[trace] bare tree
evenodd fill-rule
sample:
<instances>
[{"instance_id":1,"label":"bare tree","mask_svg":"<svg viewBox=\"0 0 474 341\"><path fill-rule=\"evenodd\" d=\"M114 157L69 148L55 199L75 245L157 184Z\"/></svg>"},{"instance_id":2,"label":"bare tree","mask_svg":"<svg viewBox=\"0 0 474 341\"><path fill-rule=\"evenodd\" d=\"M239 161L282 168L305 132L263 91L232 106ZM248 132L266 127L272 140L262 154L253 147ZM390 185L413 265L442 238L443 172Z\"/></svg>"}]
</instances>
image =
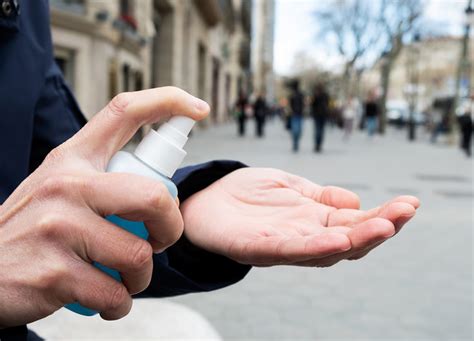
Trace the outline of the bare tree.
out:
<instances>
[{"instance_id":1,"label":"bare tree","mask_svg":"<svg viewBox=\"0 0 474 341\"><path fill-rule=\"evenodd\" d=\"M386 102L387 98L391 72L394 63L397 57L400 53L402 49L404 40L415 31L421 17L423 8L423 4L422 0L382 0L380 7L379 21L383 38L384 48L382 56L381 75L382 96L380 101L381 105L380 133L385 133L386 123Z\"/></svg>"},{"instance_id":2,"label":"bare tree","mask_svg":"<svg viewBox=\"0 0 474 341\"><path fill-rule=\"evenodd\" d=\"M322 10L316 12L316 17L320 26L320 35L331 41L335 41L339 53L345 60L343 78L346 85L344 95L350 89L356 64L377 41L379 36L375 27L378 23L373 13L372 2L365 0L333 0Z\"/></svg>"}]
</instances>

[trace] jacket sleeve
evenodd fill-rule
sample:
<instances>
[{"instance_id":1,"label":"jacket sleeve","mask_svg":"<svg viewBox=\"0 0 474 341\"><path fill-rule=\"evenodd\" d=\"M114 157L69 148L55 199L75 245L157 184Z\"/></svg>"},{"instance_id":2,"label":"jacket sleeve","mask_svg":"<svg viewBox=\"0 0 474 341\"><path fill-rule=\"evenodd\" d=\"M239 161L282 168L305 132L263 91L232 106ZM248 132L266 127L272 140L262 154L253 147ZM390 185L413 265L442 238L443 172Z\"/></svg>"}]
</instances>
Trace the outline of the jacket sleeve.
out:
<instances>
[{"instance_id":1,"label":"jacket sleeve","mask_svg":"<svg viewBox=\"0 0 474 341\"><path fill-rule=\"evenodd\" d=\"M163 253L154 256L154 267L152 280L150 286L138 296L145 297L160 297L171 296L194 292L210 291L230 285L242 279L249 271L251 267L233 261L223 256L208 252L193 245L183 236L179 241ZM182 203L193 194L205 188L217 180L237 169L245 167L242 163L234 161L214 161L189 167L178 170L173 179L178 188L178 197Z\"/></svg>"},{"instance_id":2,"label":"jacket sleeve","mask_svg":"<svg viewBox=\"0 0 474 341\"><path fill-rule=\"evenodd\" d=\"M53 59L46 71L44 83L41 89L40 97L36 105L34 117L32 147L30 158L30 172L37 168L51 150L73 136L86 122L86 121L76 101L64 79L61 71Z\"/></svg>"}]
</instances>

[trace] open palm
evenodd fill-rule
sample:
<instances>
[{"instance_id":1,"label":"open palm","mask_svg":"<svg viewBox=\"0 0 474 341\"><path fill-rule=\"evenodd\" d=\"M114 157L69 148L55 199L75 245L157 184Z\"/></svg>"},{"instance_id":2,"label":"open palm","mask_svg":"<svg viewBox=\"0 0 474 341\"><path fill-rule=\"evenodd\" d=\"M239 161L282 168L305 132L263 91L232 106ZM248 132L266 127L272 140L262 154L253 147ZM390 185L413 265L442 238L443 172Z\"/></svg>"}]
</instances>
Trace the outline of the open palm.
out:
<instances>
[{"instance_id":1,"label":"open palm","mask_svg":"<svg viewBox=\"0 0 474 341\"><path fill-rule=\"evenodd\" d=\"M379 207L366 211L361 211L358 195L338 187L322 187L302 178L276 169L256 168L244 168L231 173L185 201L182 208L185 225L185 234L194 244L207 250L224 255L241 263L262 266L285 264L308 266L330 266L343 259L356 259L363 256L376 246L397 233L406 222L414 216L419 204L417 197L403 196L394 199Z\"/></svg>"}]
</instances>

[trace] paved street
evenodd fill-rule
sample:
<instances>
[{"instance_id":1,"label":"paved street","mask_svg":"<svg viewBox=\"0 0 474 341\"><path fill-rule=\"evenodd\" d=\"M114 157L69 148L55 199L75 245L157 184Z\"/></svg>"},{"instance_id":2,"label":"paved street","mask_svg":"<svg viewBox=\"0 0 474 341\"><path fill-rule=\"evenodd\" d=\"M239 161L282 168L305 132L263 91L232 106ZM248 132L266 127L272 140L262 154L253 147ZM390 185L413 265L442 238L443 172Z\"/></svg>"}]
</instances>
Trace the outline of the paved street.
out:
<instances>
[{"instance_id":1,"label":"paved street","mask_svg":"<svg viewBox=\"0 0 474 341\"><path fill-rule=\"evenodd\" d=\"M416 143L408 144L404 132L391 130L385 138L377 137L372 141L358 132L349 142L343 142L340 131L332 130L328 132L324 153L320 155L313 154L311 141L312 125L306 121L301 153L291 154L289 136L278 121L268 127L266 139L258 140L253 135L253 123L247 126L252 134L242 139L236 138L234 125L226 125L206 130L197 130L187 146L188 153L187 164L214 159L237 159L253 166L275 167L304 176L318 183L343 186L356 191L362 199L363 208L370 208L398 194L414 194L421 198L422 205L415 219L396 237L361 261L341 263L332 268L320 269L285 267L253 269L246 279L234 286L216 292L183 296L171 299L175 303L181 303L201 313L224 339L407 339L471 339L473 318L472 274L473 216L473 163L453 147L430 145L424 135ZM138 316L143 312L133 310L131 315Z\"/></svg>"}]
</instances>

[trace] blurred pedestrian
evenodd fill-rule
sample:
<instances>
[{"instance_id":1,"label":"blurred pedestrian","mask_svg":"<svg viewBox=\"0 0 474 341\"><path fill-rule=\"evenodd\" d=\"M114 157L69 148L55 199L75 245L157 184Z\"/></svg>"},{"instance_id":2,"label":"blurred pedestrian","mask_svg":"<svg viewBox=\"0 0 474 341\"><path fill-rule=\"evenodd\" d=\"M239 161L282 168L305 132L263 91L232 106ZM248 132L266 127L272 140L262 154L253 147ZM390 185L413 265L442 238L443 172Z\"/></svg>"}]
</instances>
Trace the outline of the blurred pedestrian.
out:
<instances>
[{"instance_id":1,"label":"blurred pedestrian","mask_svg":"<svg viewBox=\"0 0 474 341\"><path fill-rule=\"evenodd\" d=\"M291 129L291 109L289 105L289 99L285 97L281 97L279 101L278 108L278 114L280 118L283 122L286 130L290 131Z\"/></svg>"},{"instance_id":2,"label":"blurred pedestrian","mask_svg":"<svg viewBox=\"0 0 474 341\"><path fill-rule=\"evenodd\" d=\"M343 111L343 117L344 135L344 139L347 140L349 139L352 133L353 129L354 121L358 113L359 109L359 104L356 98L351 94L348 99L344 106Z\"/></svg>"},{"instance_id":3,"label":"blurred pedestrian","mask_svg":"<svg viewBox=\"0 0 474 341\"><path fill-rule=\"evenodd\" d=\"M256 101L254 103L253 108L254 116L256 124L256 136L260 138L263 137L264 133L264 127L266 116L268 111L268 107L265 98L264 94L260 92L257 97Z\"/></svg>"},{"instance_id":4,"label":"blurred pedestrian","mask_svg":"<svg viewBox=\"0 0 474 341\"><path fill-rule=\"evenodd\" d=\"M439 108L434 108L431 112L431 128L432 126L430 141L433 144L437 142L437 139L440 134L444 131L445 131L445 125L446 121L443 116L444 116L442 110Z\"/></svg>"},{"instance_id":5,"label":"blurred pedestrian","mask_svg":"<svg viewBox=\"0 0 474 341\"><path fill-rule=\"evenodd\" d=\"M466 154L466 156L471 157L471 144L473 129L473 123L471 110L472 110L470 106L466 106L464 109L464 114L459 117L458 121L460 126L461 138L461 148Z\"/></svg>"},{"instance_id":6,"label":"blurred pedestrian","mask_svg":"<svg viewBox=\"0 0 474 341\"><path fill-rule=\"evenodd\" d=\"M295 80L292 85L292 93L290 97L291 116L290 123L290 127L292 136L293 146L293 151L296 152L299 150L299 142L301 137L302 131L303 121L304 101L304 97L303 93L299 90L299 80Z\"/></svg>"},{"instance_id":7,"label":"blurred pedestrian","mask_svg":"<svg viewBox=\"0 0 474 341\"><path fill-rule=\"evenodd\" d=\"M329 106L330 98L323 85L319 83L315 88L311 104L311 112L314 122L314 152L321 152L324 136L325 125L329 115Z\"/></svg>"},{"instance_id":8,"label":"blurred pedestrian","mask_svg":"<svg viewBox=\"0 0 474 341\"><path fill-rule=\"evenodd\" d=\"M236 103L236 115L238 126L238 135L240 136L244 136L245 134L245 126L246 122L247 114L248 99L246 94L242 89L239 94L239 97Z\"/></svg>"},{"instance_id":9,"label":"blurred pedestrian","mask_svg":"<svg viewBox=\"0 0 474 341\"><path fill-rule=\"evenodd\" d=\"M365 118L367 130L369 137L373 137L377 129L378 125L379 107L375 93L372 92L369 96L365 104L365 112L364 114Z\"/></svg>"}]
</instances>

